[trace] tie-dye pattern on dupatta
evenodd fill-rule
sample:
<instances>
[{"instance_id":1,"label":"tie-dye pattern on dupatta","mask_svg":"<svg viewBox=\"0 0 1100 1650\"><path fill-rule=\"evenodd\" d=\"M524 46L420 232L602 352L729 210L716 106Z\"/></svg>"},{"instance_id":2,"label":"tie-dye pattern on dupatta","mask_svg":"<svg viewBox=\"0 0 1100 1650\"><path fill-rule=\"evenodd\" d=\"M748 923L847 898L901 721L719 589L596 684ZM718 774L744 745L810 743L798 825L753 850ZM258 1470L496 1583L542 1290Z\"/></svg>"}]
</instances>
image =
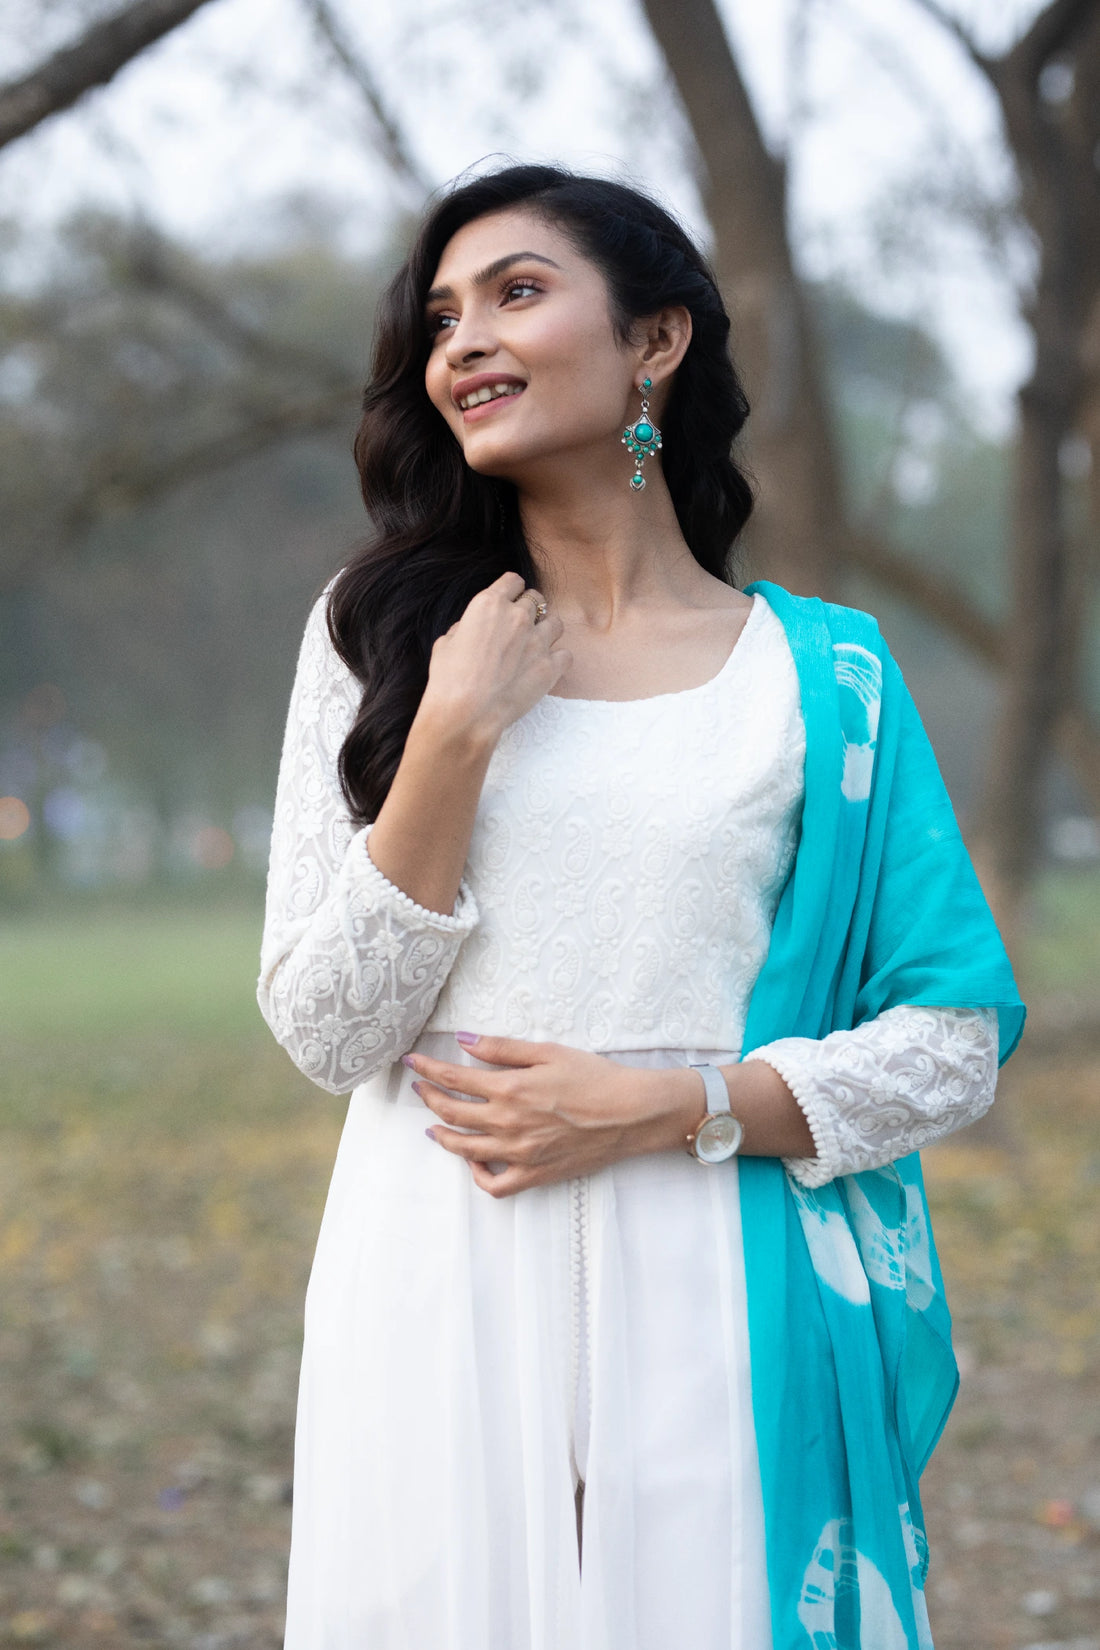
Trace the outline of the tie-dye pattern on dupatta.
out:
<instances>
[{"instance_id":1,"label":"tie-dye pattern on dupatta","mask_svg":"<svg viewBox=\"0 0 1100 1650\"><path fill-rule=\"evenodd\" d=\"M884 1168L837 1179L813 1191L794 1184L775 1158L743 1158L739 1168L756 1425L764 1498L774 1650L928 1650L931 1642L924 1590L928 1558L918 1481L950 1411L958 1384L948 1313L917 1153ZM963 843L930 745L903 679L872 617L760 582L747 588L761 591L784 624L798 670L807 738L805 801L797 856L777 912L769 952L750 1001L744 1052L785 1035L821 1037L901 1004L997 1007L1002 1064L1018 1042L1025 1016L1007 957Z\"/></svg>"}]
</instances>

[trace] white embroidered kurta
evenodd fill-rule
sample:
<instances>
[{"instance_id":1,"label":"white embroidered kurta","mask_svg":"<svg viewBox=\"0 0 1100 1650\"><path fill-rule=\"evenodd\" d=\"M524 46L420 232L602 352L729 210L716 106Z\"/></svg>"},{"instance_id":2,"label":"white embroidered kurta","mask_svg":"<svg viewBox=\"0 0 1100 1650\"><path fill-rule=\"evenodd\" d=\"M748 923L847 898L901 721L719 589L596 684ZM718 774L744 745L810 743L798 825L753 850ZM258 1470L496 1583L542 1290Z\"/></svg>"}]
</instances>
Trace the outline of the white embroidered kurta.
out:
<instances>
[{"instance_id":1,"label":"white embroidered kurta","mask_svg":"<svg viewBox=\"0 0 1100 1650\"><path fill-rule=\"evenodd\" d=\"M351 1095L307 1294L296 1444L286 1650L769 1650L761 1497L752 1416L736 1161L706 1168L680 1150L625 1160L597 1173L497 1200L475 1186L467 1164L424 1137L432 1118L398 1058L412 1048L472 1064L452 1036L459 1029L564 1043L642 1066L738 1060L747 1007L797 840L805 743L794 664L780 623L760 594L724 668L702 687L625 703L546 697L502 736L486 777L455 913L429 913L388 882L369 859L369 829L354 829L339 790L335 764L360 691L330 647L320 603L306 629L280 770L259 992L265 1018L302 1070L322 1087ZM891 1160L981 1115L994 1097L997 1040L995 1011L898 1007L855 1031L781 1040L753 1053L779 1069L805 1110L819 1155L785 1164L807 1186ZM585 1480L583 1568L579 1565L573 1491Z\"/></svg>"}]
</instances>

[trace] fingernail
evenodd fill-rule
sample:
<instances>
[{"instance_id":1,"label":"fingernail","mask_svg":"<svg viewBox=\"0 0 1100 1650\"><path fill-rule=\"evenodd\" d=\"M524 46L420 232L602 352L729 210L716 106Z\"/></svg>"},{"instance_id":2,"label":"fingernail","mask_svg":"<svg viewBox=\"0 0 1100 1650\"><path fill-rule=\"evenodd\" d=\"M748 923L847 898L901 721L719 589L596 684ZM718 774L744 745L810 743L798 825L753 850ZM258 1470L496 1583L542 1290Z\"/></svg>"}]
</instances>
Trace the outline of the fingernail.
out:
<instances>
[{"instance_id":1,"label":"fingernail","mask_svg":"<svg viewBox=\"0 0 1100 1650\"><path fill-rule=\"evenodd\" d=\"M409 1055L405 1055L401 1057L401 1062L408 1067L415 1070L415 1066L412 1057Z\"/></svg>"},{"instance_id":2,"label":"fingernail","mask_svg":"<svg viewBox=\"0 0 1100 1650\"><path fill-rule=\"evenodd\" d=\"M428 1138L435 1142L436 1138L433 1129L430 1127L424 1131Z\"/></svg>"},{"instance_id":3,"label":"fingernail","mask_svg":"<svg viewBox=\"0 0 1100 1650\"><path fill-rule=\"evenodd\" d=\"M423 1098L422 1088L419 1082L414 1082L411 1086L412 1090L421 1098Z\"/></svg>"},{"instance_id":4,"label":"fingernail","mask_svg":"<svg viewBox=\"0 0 1100 1650\"><path fill-rule=\"evenodd\" d=\"M463 1046L471 1046L479 1040L479 1034L462 1031L455 1033L456 1040Z\"/></svg>"}]
</instances>

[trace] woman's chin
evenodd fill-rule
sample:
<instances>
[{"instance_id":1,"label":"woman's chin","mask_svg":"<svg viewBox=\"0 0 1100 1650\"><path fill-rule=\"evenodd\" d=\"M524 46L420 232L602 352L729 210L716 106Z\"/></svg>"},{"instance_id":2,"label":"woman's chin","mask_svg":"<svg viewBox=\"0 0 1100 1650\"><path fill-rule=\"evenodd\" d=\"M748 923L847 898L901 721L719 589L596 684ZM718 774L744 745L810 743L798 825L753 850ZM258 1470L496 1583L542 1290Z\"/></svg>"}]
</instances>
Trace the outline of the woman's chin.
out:
<instances>
[{"instance_id":1,"label":"woman's chin","mask_svg":"<svg viewBox=\"0 0 1100 1650\"><path fill-rule=\"evenodd\" d=\"M469 468L481 475L495 479L516 481L521 473L528 469L532 461L532 455L519 454L515 450L489 444L471 443L464 450L464 458Z\"/></svg>"}]
</instances>

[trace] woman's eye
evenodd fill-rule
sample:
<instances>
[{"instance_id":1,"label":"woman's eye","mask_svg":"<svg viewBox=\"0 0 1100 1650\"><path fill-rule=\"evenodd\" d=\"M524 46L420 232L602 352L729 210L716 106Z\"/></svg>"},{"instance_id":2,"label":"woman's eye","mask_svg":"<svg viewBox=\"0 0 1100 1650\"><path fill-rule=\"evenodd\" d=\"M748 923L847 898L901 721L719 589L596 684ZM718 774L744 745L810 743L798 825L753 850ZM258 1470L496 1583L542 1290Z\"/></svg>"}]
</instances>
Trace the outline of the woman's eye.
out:
<instances>
[{"instance_id":1,"label":"woman's eye","mask_svg":"<svg viewBox=\"0 0 1100 1650\"><path fill-rule=\"evenodd\" d=\"M505 301L509 301L517 294L524 297L539 293L543 288L535 281L521 280L508 283L502 290L502 296ZM427 328L429 337L433 339L456 324L457 316L438 313L428 317Z\"/></svg>"}]
</instances>

